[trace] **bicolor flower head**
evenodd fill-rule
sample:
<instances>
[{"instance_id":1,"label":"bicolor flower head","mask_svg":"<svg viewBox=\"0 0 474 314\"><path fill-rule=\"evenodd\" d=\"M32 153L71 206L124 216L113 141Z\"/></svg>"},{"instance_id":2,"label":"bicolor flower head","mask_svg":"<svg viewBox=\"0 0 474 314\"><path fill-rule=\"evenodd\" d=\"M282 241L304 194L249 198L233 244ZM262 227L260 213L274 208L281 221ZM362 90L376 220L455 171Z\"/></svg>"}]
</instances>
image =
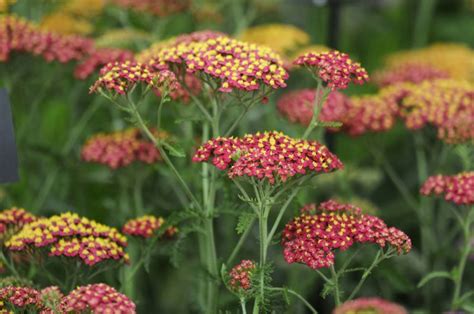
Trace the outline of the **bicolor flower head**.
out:
<instances>
[{"instance_id":1,"label":"bicolor flower head","mask_svg":"<svg viewBox=\"0 0 474 314\"><path fill-rule=\"evenodd\" d=\"M239 37L240 40L251 43L266 46L283 55L295 50L309 43L310 37L307 33L295 26L287 24L265 24L247 28Z\"/></svg>"},{"instance_id":2,"label":"bicolor flower head","mask_svg":"<svg viewBox=\"0 0 474 314\"><path fill-rule=\"evenodd\" d=\"M117 62L122 63L126 61L133 60L134 58L133 52L128 50L115 48L98 48L93 51L85 58L75 67L74 76L79 79L85 79L92 75L96 71L100 69L107 64Z\"/></svg>"},{"instance_id":3,"label":"bicolor flower head","mask_svg":"<svg viewBox=\"0 0 474 314\"><path fill-rule=\"evenodd\" d=\"M17 313L22 312L27 312L32 311L36 312L42 310L43 306L40 297L40 293L35 289L30 287L12 286L7 286L0 289L0 313L14 313L7 311L7 308L11 309L13 308Z\"/></svg>"},{"instance_id":4,"label":"bicolor flower head","mask_svg":"<svg viewBox=\"0 0 474 314\"><path fill-rule=\"evenodd\" d=\"M310 52L300 56L294 61L295 65L304 66L308 68L331 89L344 89L348 87L349 83L362 84L368 81L368 73L360 64L351 60L347 54L332 49L331 51L318 53Z\"/></svg>"},{"instance_id":5,"label":"bicolor flower head","mask_svg":"<svg viewBox=\"0 0 474 314\"><path fill-rule=\"evenodd\" d=\"M128 297L114 289L114 288L102 283L79 286L62 299L60 306L60 311L63 313L107 313L128 314L132 314L136 313L136 306Z\"/></svg>"},{"instance_id":6,"label":"bicolor flower head","mask_svg":"<svg viewBox=\"0 0 474 314\"><path fill-rule=\"evenodd\" d=\"M253 91L257 90L264 86L275 89L285 87L288 74L283 67L283 62L279 56L269 48L238 41L225 36L221 36L203 41L184 42L161 49L153 59L149 61L149 65L156 69L171 69L178 75L182 72L192 73L203 75L217 83L220 92L230 92L234 90Z\"/></svg>"},{"instance_id":7,"label":"bicolor flower head","mask_svg":"<svg viewBox=\"0 0 474 314\"><path fill-rule=\"evenodd\" d=\"M252 278L253 274L256 270L256 262L249 260L243 260L231 269L229 273L229 280L228 285L231 290L236 293L244 293L252 287Z\"/></svg>"},{"instance_id":8,"label":"bicolor flower head","mask_svg":"<svg viewBox=\"0 0 474 314\"><path fill-rule=\"evenodd\" d=\"M6 15L0 17L0 61L7 61L12 53L26 53L36 56L40 56L47 61L57 61L64 63L74 60L80 60L93 50L93 40L84 37L68 35L61 35L40 29L37 25L14 15Z\"/></svg>"},{"instance_id":9,"label":"bicolor flower head","mask_svg":"<svg viewBox=\"0 0 474 314\"><path fill-rule=\"evenodd\" d=\"M433 195L439 196L444 195L444 199L448 202L451 202L457 205L470 205L474 204L474 171L469 172L463 172L459 174L450 176L440 175L431 176L426 180L420 190L421 194L426 196Z\"/></svg>"},{"instance_id":10,"label":"bicolor flower head","mask_svg":"<svg viewBox=\"0 0 474 314\"><path fill-rule=\"evenodd\" d=\"M333 314L408 314L407 310L401 306L395 303L376 297L370 298L360 298L352 300L346 302L334 309Z\"/></svg>"},{"instance_id":11,"label":"bicolor flower head","mask_svg":"<svg viewBox=\"0 0 474 314\"><path fill-rule=\"evenodd\" d=\"M189 0L112 0L111 2L118 6L119 6L139 12L147 13L156 16L163 17L178 13L184 11L189 8L191 1Z\"/></svg>"},{"instance_id":12,"label":"bicolor flower head","mask_svg":"<svg viewBox=\"0 0 474 314\"><path fill-rule=\"evenodd\" d=\"M161 160L160 153L151 141L147 140L141 133L139 129L135 128L131 128L126 130L109 133L100 133L90 138L83 147L81 155L83 160L87 162L92 162L106 165L112 169L116 169L127 166L135 162L141 162L147 164L152 164ZM167 137L166 133L163 132L153 131L157 137Z\"/></svg>"},{"instance_id":13,"label":"bicolor flower head","mask_svg":"<svg viewBox=\"0 0 474 314\"><path fill-rule=\"evenodd\" d=\"M357 243L372 243L384 248L388 246L395 248L398 254L408 253L411 249L411 240L405 233L393 227L388 227L380 218L361 213L361 209L353 205L339 203L333 200L329 200L318 205L308 205L303 207L301 215L295 218L286 225L282 235L282 242L284 249L284 257L288 263L303 263L311 268L316 269L329 267L334 264L336 250L345 250Z\"/></svg>"},{"instance_id":14,"label":"bicolor flower head","mask_svg":"<svg viewBox=\"0 0 474 314\"><path fill-rule=\"evenodd\" d=\"M405 122L408 129L419 129L429 124L435 127L438 131L438 137L448 143L474 142L474 101L474 85L466 81L448 80L437 80L433 81L425 81L418 85L414 85L405 88L407 92L401 103L400 113Z\"/></svg>"},{"instance_id":15,"label":"bicolor flower head","mask_svg":"<svg viewBox=\"0 0 474 314\"><path fill-rule=\"evenodd\" d=\"M408 64L403 64L390 68L384 69L378 72L374 76L374 80L377 85L383 87L400 83L413 83L417 84L423 82L421 81L448 78L449 76L448 72L439 69L431 65L422 63L421 64L417 63L406 63Z\"/></svg>"},{"instance_id":16,"label":"bicolor flower head","mask_svg":"<svg viewBox=\"0 0 474 314\"><path fill-rule=\"evenodd\" d=\"M303 89L301 90L291 91L285 94L278 100L277 107L278 109L289 121L299 123L306 126L310 123L313 113L315 102L316 91L312 89ZM349 99L343 94L337 91L331 91L321 109L319 120L327 122L343 122L349 106Z\"/></svg>"},{"instance_id":17,"label":"bicolor flower head","mask_svg":"<svg viewBox=\"0 0 474 314\"><path fill-rule=\"evenodd\" d=\"M31 249L36 249L45 248L50 256L63 256L78 259L89 266L93 266L100 262L110 260L128 262L129 257L125 252L127 241L126 237L120 233L115 229L69 212L60 215L56 215L49 218L42 218L25 226L16 234L9 239L5 244L8 249L12 251L27 251Z\"/></svg>"},{"instance_id":18,"label":"bicolor flower head","mask_svg":"<svg viewBox=\"0 0 474 314\"><path fill-rule=\"evenodd\" d=\"M37 218L33 215L22 208L13 207L9 209L6 209L0 212L0 237L1 241L2 241L9 237L13 233L19 230L23 226L36 220Z\"/></svg>"},{"instance_id":19,"label":"bicolor flower head","mask_svg":"<svg viewBox=\"0 0 474 314\"><path fill-rule=\"evenodd\" d=\"M244 177L260 180L267 179L272 185L277 180L285 181L290 178L295 176L320 173L327 173L342 168L343 164L327 147L315 141L294 139L280 132L273 131L246 135L242 138L231 137L227 138L220 137L210 140L198 149L193 157L193 162L206 162L210 160L219 170L226 170L229 178Z\"/></svg>"},{"instance_id":20,"label":"bicolor flower head","mask_svg":"<svg viewBox=\"0 0 474 314\"><path fill-rule=\"evenodd\" d=\"M160 229L165 222L164 218L150 215L146 215L127 221L122 228L122 232L127 235L135 236L144 238L148 238L152 237L157 230ZM165 232L163 236L170 237L175 235L178 230L176 227L168 227Z\"/></svg>"}]
</instances>

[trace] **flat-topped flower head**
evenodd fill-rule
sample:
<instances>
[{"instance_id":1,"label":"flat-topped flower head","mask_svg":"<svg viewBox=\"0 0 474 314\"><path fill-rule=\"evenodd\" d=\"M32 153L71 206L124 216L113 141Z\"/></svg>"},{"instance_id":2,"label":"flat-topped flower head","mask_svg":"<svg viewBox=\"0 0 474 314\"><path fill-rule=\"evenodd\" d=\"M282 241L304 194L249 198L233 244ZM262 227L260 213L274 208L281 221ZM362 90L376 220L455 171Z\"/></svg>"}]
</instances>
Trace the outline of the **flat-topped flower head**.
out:
<instances>
[{"instance_id":1,"label":"flat-topped flower head","mask_svg":"<svg viewBox=\"0 0 474 314\"><path fill-rule=\"evenodd\" d=\"M299 123L306 126L310 123L313 113L315 102L316 91L313 89L302 89L289 92L285 94L278 100L277 107L281 114L285 116L289 121ZM319 121L332 122L341 122L345 120L349 104L349 99L343 94L333 90L328 96L322 107L319 117Z\"/></svg>"},{"instance_id":2,"label":"flat-topped flower head","mask_svg":"<svg viewBox=\"0 0 474 314\"><path fill-rule=\"evenodd\" d=\"M62 300L59 308L62 313L107 313L128 314L132 314L136 313L136 305L127 296L119 292L114 288L102 283L101 283L78 287L72 291L65 297Z\"/></svg>"},{"instance_id":3,"label":"flat-topped flower head","mask_svg":"<svg viewBox=\"0 0 474 314\"><path fill-rule=\"evenodd\" d=\"M216 82L220 91L229 93L233 90L254 91L264 86L275 89L285 87L288 74L283 67L283 62L279 56L269 48L243 42L223 36L202 41L184 42L159 50L157 54L148 64L157 69L172 69L177 75L183 71L203 75Z\"/></svg>"},{"instance_id":4,"label":"flat-topped flower head","mask_svg":"<svg viewBox=\"0 0 474 314\"><path fill-rule=\"evenodd\" d=\"M165 222L164 218L150 215L146 215L127 221L122 228L122 232L127 235L135 236L145 238L149 238L153 236L157 230L161 228ZM177 231L178 231L176 227L168 227L164 233L164 236L171 237L175 235Z\"/></svg>"},{"instance_id":5,"label":"flat-topped flower head","mask_svg":"<svg viewBox=\"0 0 474 314\"><path fill-rule=\"evenodd\" d=\"M429 177L424 183L420 190L421 194L426 196L433 195L439 196L444 195L444 200L460 205L470 205L474 204L474 171L469 172L463 172L456 175L449 176L437 175Z\"/></svg>"},{"instance_id":6,"label":"flat-topped flower head","mask_svg":"<svg viewBox=\"0 0 474 314\"><path fill-rule=\"evenodd\" d=\"M126 237L117 231L117 229L104 225L72 213L65 213L60 215L56 215L49 218L42 218L25 226L16 234L9 239L5 244L8 249L12 251L26 251L43 248L47 251L50 256L61 256L77 258L87 265L92 266L102 261L112 260L128 262L128 256L125 252L127 241Z\"/></svg>"},{"instance_id":7,"label":"flat-topped flower head","mask_svg":"<svg viewBox=\"0 0 474 314\"><path fill-rule=\"evenodd\" d=\"M7 310L8 309L14 309L16 313L30 313L30 311L34 313L38 312L44 308L41 301L40 297L40 293L35 289L30 287L14 286L7 286L0 289L0 313L14 313Z\"/></svg>"},{"instance_id":8,"label":"flat-topped flower head","mask_svg":"<svg viewBox=\"0 0 474 314\"><path fill-rule=\"evenodd\" d=\"M411 249L411 241L405 233L393 227L388 227L380 218L361 213L361 209L353 205L339 203L333 200L329 200L318 205L308 205L303 207L301 215L295 218L286 225L282 235L282 242L284 249L284 257L288 263L303 263L311 268L316 269L329 267L334 264L335 253L338 249L343 251L349 248L354 244L373 243L383 248L388 246L396 249L398 254L408 253Z\"/></svg>"},{"instance_id":9,"label":"flat-topped flower head","mask_svg":"<svg viewBox=\"0 0 474 314\"><path fill-rule=\"evenodd\" d=\"M287 24L263 24L246 29L239 37L240 40L247 42L266 46L281 54L286 54L308 44L310 40L310 37L307 33L295 26Z\"/></svg>"},{"instance_id":10,"label":"flat-topped flower head","mask_svg":"<svg viewBox=\"0 0 474 314\"><path fill-rule=\"evenodd\" d=\"M40 29L37 25L14 15L0 16L0 61L7 61L12 53L25 53L42 57L47 61L58 61L64 63L74 60L80 60L93 50L93 40L84 37L68 35L61 35Z\"/></svg>"},{"instance_id":11,"label":"flat-topped flower head","mask_svg":"<svg viewBox=\"0 0 474 314\"><path fill-rule=\"evenodd\" d=\"M315 141L294 139L280 132L273 131L246 135L242 138L231 137L227 138L220 137L210 140L198 149L193 157L193 162L205 162L212 160L213 165L222 170L226 170L229 178L244 177L262 180L267 179L272 185L277 180L285 181L289 178L299 175L304 175L320 173L327 173L342 168L343 164L327 147Z\"/></svg>"},{"instance_id":12,"label":"flat-topped flower head","mask_svg":"<svg viewBox=\"0 0 474 314\"><path fill-rule=\"evenodd\" d=\"M123 49L115 48L100 48L96 49L76 66L74 73L74 76L79 79L85 79L92 75L95 71L100 69L107 64L117 62L122 63L126 61L133 60L134 56L132 51Z\"/></svg>"},{"instance_id":13,"label":"flat-topped flower head","mask_svg":"<svg viewBox=\"0 0 474 314\"><path fill-rule=\"evenodd\" d=\"M351 60L347 54L334 50L327 52L316 53L310 52L300 56L294 61L295 65L304 66L308 68L331 89L344 89L348 87L349 83L362 84L368 81L368 73L360 64Z\"/></svg>"},{"instance_id":14,"label":"flat-topped flower head","mask_svg":"<svg viewBox=\"0 0 474 314\"><path fill-rule=\"evenodd\" d=\"M400 113L408 129L419 129L429 124L434 126L438 131L438 137L449 144L467 142L474 143L474 110L474 85L468 81L446 80L436 80L434 81L425 81L418 85L413 85L407 88L407 94L402 100Z\"/></svg>"},{"instance_id":15,"label":"flat-topped flower head","mask_svg":"<svg viewBox=\"0 0 474 314\"><path fill-rule=\"evenodd\" d=\"M38 219L33 215L22 208L13 207L9 209L6 209L0 212L0 240L3 242L4 239L9 237L13 233L17 231L24 225L32 222Z\"/></svg>"},{"instance_id":16,"label":"flat-topped flower head","mask_svg":"<svg viewBox=\"0 0 474 314\"><path fill-rule=\"evenodd\" d=\"M251 281L253 274L256 270L256 262L249 260L243 260L231 269L229 273L229 278L228 285L231 290L235 293L244 293L252 287L252 283Z\"/></svg>"},{"instance_id":17,"label":"flat-topped flower head","mask_svg":"<svg viewBox=\"0 0 474 314\"><path fill-rule=\"evenodd\" d=\"M163 17L182 12L188 9L190 5L191 1L189 0L111 0L111 2L119 6L139 12L147 13L156 16Z\"/></svg>"},{"instance_id":18,"label":"flat-topped flower head","mask_svg":"<svg viewBox=\"0 0 474 314\"><path fill-rule=\"evenodd\" d=\"M449 78L449 72L441 70L429 64L421 63L409 63L403 64L390 68L384 69L378 72L374 76L374 80L376 84L382 87L400 83L413 83L417 84L421 82L427 80L433 80L438 79Z\"/></svg>"},{"instance_id":19,"label":"flat-topped flower head","mask_svg":"<svg viewBox=\"0 0 474 314\"><path fill-rule=\"evenodd\" d=\"M109 133L100 133L91 137L83 147L81 155L83 160L87 162L92 162L106 165L112 169L116 169L127 166L135 162L141 162L147 164L152 164L161 160L160 153L153 143L144 137L138 128L131 128L123 131L117 131ZM167 136L165 132L152 131L156 137L163 138Z\"/></svg>"},{"instance_id":20,"label":"flat-topped flower head","mask_svg":"<svg viewBox=\"0 0 474 314\"><path fill-rule=\"evenodd\" d=\"M408 311L400 305L377 297L371 297L369 298L360 298L353 300L348 301L339 306L334 310L332 314L408 314Z\"/></svg>"}]
</instances>

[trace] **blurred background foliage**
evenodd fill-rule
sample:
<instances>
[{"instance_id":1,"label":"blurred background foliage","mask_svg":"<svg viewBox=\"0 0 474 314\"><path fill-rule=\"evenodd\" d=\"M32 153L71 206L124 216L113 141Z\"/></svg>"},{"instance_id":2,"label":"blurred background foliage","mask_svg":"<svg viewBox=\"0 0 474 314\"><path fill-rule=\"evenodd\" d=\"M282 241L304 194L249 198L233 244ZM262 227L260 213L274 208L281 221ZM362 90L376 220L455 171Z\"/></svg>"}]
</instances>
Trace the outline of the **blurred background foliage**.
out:
<instances>
[{"instance_id":1,"label":"blurred background foliage","mask_svg":"<svg viewBox=\"0 0 474 314\"><path fill-rule=\"evenodd\" d=\"M12 12L37 22L47 29L95 37L98 46L126 48L139 51L158 41L195 30L210 29L222 31L237 36L249 26L271 23L282 23L295 25L310 35L310 44L329 46L348 53L371 73L382 66L385 57L395 51L421 47L438 42L459 42L474 47L474 1L470 0L243 0L194 0L189 10L171 15L158 17L144 12L136 12L95 0L67 1L18 0L11 8ZM92 134L126 127L119 113L97 96L88 94L88 89L97 76L81 82L72 78L72 66L46 63L28 56L18 56L0 67L17 79L11 93L20 159L21 181L0 187L0 206L21 206L43 215L70 210L118 227L121 223L119 212L131 217L127 212L132 205L127 197L138 182L142 183L144 202L147 209L164 216L180 210L182 205L172 192L175 187L168 181L168 170L161 165L156 166L158 172L140 167L111 171L102 166L80 162L81 144ZM413 196L418 197L418 179L413 167L416 163L412 136L402 125L398 125L388 133L366 135L356 138L341 134L327 136L325 140L346 165L346 169L340 173L319 178L315 182L317 189L308 188L299 195L288 218L302 205L335 197L362 204L411 236L416 248L420 248L417 219L397 192L370 150L375 148L387 156ZM184 313L194 311L195 278L206 275L199 269L195 251L195 244L192 238L179 238L178 243L160 251L162 257L151 260L150 273L140 273L137 301L140 313ZM421 300L422 292L415 287L426 268L415 249L411 254L383 264L364 288L361 295L379 295L387 299L399 302L411 309L434 313L446 302L442 297L449 290L441 280L434 289L438 298L431 300L431 308L427 309ZM332 302L322 300L318 294L323 284L316 274L301 265L288 265L283 259L280 246L272 246L271 255L275 264L274 283L287 285L306 296L322 313L329 313ZM279 91L267 104L251 111L239 129L239 133L268 129L279 129L293 136L299 127L289 123L276 112L275 101L283 91ZM238 239L235 230L238 216L220 214L216 224L218 243L218 252L226 257ZM219 207L228 214L237 201L236 193L227 181L219 180L220 188L226 201ZM170 105L165 118L165 128L171 132L180 122L183 109ZM73 146L68 147L72 129L79 124L84 113L97 102L98 108L86 123L79 128L78 139ZM424 146L440 153L442 146L433 130L423 129ZM449 155L438 172L455 173L461 169L461 162L456 156ZM289 89L311 87L313 83L299 73L294 73L289 80ZM370 85L353 86L346 92L351 95L374 92L376 88ZM222 294L220 302L223 309L234 309L234 300L229 294ZM254 256L259 249L249 241L242 252L241 256ZM305 313L303 306L294 301L287 313ZM187 180L198 180L196 165L186 173ZM472 286L474 273L471 267L466 282ZM428 158L434 164L439 156L435 154Z\"/></svg>"}]
</instances>

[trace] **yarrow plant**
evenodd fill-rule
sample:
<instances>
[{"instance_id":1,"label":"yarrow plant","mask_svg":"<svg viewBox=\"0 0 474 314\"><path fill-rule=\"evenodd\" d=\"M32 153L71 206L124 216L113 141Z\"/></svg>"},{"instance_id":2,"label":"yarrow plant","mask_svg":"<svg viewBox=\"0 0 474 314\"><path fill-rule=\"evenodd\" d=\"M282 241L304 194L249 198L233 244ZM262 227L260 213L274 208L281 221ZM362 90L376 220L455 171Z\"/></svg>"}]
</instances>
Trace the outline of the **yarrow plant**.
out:
<instances>
[{"instance_id":1,"label":"yarrow plant","mask_svg":"<svg viewBox=\"0 0 474 314\"><path fill-rule=\"evenodd\" d=\"M332 287L336 304L340 304L341 298L338 283L339 278L343 275L347 264L337 271L335 267L335 254L337 250L345 251L355 244L376 243L380 248L372 264L364 272L359 283L348 298L353 299L370 272L382 261L396 255L407 254L412 248L411 240L405 233L393 227L388 227L380 218L361 213L361 209L353 205L340 203L330 200L317 205L307 205L301 209L301 215L295 218L286 225L282 235L282 244L284 248L284 257L288 263L303 263L313 269L330 268L332 279L322 275L328 285Z\"/></svg>"},{"instance_id":2,"label":"yarrow plant","mask_svg":"<svg viewBox=\"0 0 474 314\"><path fill-rule=\"evenodd\" d=\"M334 309L333 314L408 314L407 310L401 306L397 304L380 298L374 297L370 297L366 298L360 298L353 300L348 301Z\"/></svg>"},{"instance_id":3,"label":"yarrow plant","mask_svg":"<svg viewBox=\"0 0 474 314\"><path fill-rule=\"evenodd\" d=\"M34 215L22 208L12 207L12 208L4 210L0 212L0 238L1 242L8 240L11 235L15 233L25 225L34 221L37 219Z\"/></svg>"},{"instance_id":4,"label":"yarrow plant","mask_svg":"<svg viewBox=\"0 0 474 314\"><path fill-rule=\"evenodd\" d=\"M122 228L122 232L127 235L129 235L144 238L149 238L153 236L155 232L163 226L165 222L164 218L160 217L156 217L151 215L146 215L127 221ZM169 237L173 237L179 230L175 227L168 227L164 232L164 236Z\"/></svg>"},{"instance_id":5,"label":"yarrow plant","mask_svg":"<svg viewBox=\"0 0 474 314\"><path fill-rule=\"evenodd\" d=\"M453 203L457 205L474 205L474 172L464 172L453 176L437 175L429 177L420 189L420 194L427 196L431 195L444 196L445 201Z\"/></svg>"}]
</instances>

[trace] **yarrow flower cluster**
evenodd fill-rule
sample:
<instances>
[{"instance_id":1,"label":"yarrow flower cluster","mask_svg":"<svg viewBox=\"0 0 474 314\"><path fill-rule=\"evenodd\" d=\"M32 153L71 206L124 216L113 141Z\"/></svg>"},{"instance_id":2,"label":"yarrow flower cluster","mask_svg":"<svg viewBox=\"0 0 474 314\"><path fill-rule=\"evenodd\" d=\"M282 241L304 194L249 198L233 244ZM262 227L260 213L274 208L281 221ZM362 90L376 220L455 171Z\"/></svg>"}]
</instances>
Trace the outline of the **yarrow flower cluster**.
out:
<instances>
[{"instance_id":1,"label":"yarrow flower cluster","mask_svg":"<svg viewBox=\"0 0 474 314\"><path fill-rule=\"evenodd\" d=\"M315 102L316 91L312 89L303 89L289 92L285 94L278 100L277 107L281 114L288 118L289 121L299 123L303 125L307 125L310 123L313 113ZM330 122L337 121L341 122L344 120L349 104L349 99L343 94L333 90L328 96L323 105L319 117L320 121ZM322 97L322 91L321 93L319 97Z\"/></svg>"},{"instance_id":2,"label":"yarrow flower cluster","mask_svg":"<svg viewBox=\"0 0 474 314\"><path fill-rule=\"evenodd\" d=\"M446 43L438 43L425 48L414 50L396 52L390 55L386 61L388 69L394 69L403 67L412 64L422 65L428 67L447 73L450 78L460 80L468 80L472 81L474 78L474 50L462 44Z\"/></svg>"},{"instance_id":3,"label":"yarrow flower cluster","mask_svg":"<svg viewBox=\"0 0 474 314\"><path fill-rule=\"evenodd\" d=\"M128 262L129 257L125 252L127 241L125 236L119 233L116 229L68 212L60 215L56 215L49 218L43 218L24 226L20 231L9 239L5 244L8 249L12 251L25 251L36 248L46 248L50 256L57 256L76 257L83 261L87 265L92 266L102 261L113 260Z\"/></svg>"},{"instance_id":4,"label":"yarrow flower cluster","mask_svg":"<svg viewBox=\"0 0 474 314\"><path fill-rule=\"evenodd\" d=\"M297 65L308 67L324 82L332 89L344 89L348 87L349 83L362 84L368 81L368 73L360 64L352 61L347 54L334 50L327 52L316 53L310 52L300 56L293 62Z\"/></svg>"},{"instance_id":5,"label":"yarrow flower cluster","mask_svg":"<svg viewBox=\"0 0 474 314\"><path fill-rule=\"evenodd\" d=\"M221 36L203 41L185 42L159 50L157 54L148 64L157 69L184 69L189 73L204 74L218 82L220 92L230 92L234 89L248 91L258 90L263 85L274 89L285 87L288 74L284 68L281 58L269 48L238 41L225 36ZM177 75L183 71L177 70Z\"/></svg>"},{"instance_id":6,"label":"yarrow flower cluster","mask_svg":"<svg viewBox=\"0 0 474 314\"><path fill-rule=\"evenodd\" d=\"M376 297L370 298L360 298L353 300L348 301L337 307L333 312L333 314L408 314L407 310L401 306L392 302Z\"/></svg>"},{"instance_id":7,"label":"yarrow flower cluster","mask_svg":"<svg viewBox=\"0 0 474 314\"><path fill-rule=\"evenodd\" d=\"M41 300L39 291L30 287L8 286L6 287L0 288L0 313L8 313L6 305L8 305L8 308L13 308L17 311L38 310L44 309Z\"/></svg>"},{"instance_id":8,"label":"yarrow flower cluster","mask_svg":"<svg viewBox=\"0 0 474 314\"><path fill-rule=\"evenodd\" d=\"M96 71L109 63L117 62L122 63L134 59L134 55L132 51L122 49L114 48L98 48L93 51L84 59L76 67L74 73L75 77L79 79L85 79Z\"/></svg>"},{"instance_id":9,"label":"yarrow flower cluster","mask_svg":"<svg viewBox=\"0 0 474 314\"><path fill-rule=\"evenodd\" d=\"M136 161L142 162L148 164L156 163L161 160L160 153L151 141L145 139L138 128L132 128L122 131L118 131L110 133L100 133L93 136L89 139L83 147L81 155L83 160L87 162L92 162L106 165L112 169L115 169L127 166ZM163 138L167 136L164 132L153 131L156 137Z\"/></svg>"},{"instance_id":10,"label":"yarrow flower cluster","mask_svg":"<svg viewBox=\"0 0 474 314\"><path fill-rule=\"evenodd\" d=\"M307 33L295 26L286 24L263 24L246 29L238 38L243 41L266 46L281 54L285 54L300 47L308 44L310 40L310 36Z\"/></svg>"},{"instance_id":11,"label":"yarrow flower cluster","mask_svg":"<svg viewBox=\"0 0 474 314\"><path fill-rule=\"evenodd\" d=\"M231 290L236 293L242 293L251 288L251 278L256 269L256 262L249 260L243 260L231 269L229 273L229 279L228 284Z\"/></svg>"},{"instance_id":12,"label":"yarrow flower cluster","mask_svg":"<svg viewBox=\"0 0 474 314\"><path fill-rule=\"evenodd\" d=\"M378 72L374 76L374 80L376 84L382 87L400 83L413 83L417 84L422 82L422 81L448 78L449 76L448 72L439 69L429 64L408 63L390 68L384 69Z\"/></svg>"},{"instance_id":13,"label":"yarrow flower cluster","mask_svg":"<svg viewBox=\"0 0 474 314\"><path fill-rule=\"evenodd\" d=\"M63 313L107 313L128 314L132 314L136 313L136 306L128 297L109 286L101 283L84 286L81 286L75 289L62 299L60 306L60 311Z\"/></svg>"},{"instance_id":14,"label":"yarrow flower cluster","mask_svg":"<svg viewBox=\"0 0 474 314\"><path fill-rule=\"evenodd\" d=\"M0 61L7 61L12 53L27 53L41 56L47 61L58 61L64 63L74 60L79 60L88 54L93 48L93 41L83 37L61 35L42 30L36 25L22 18L12 15L0 16Z\"/></svg>"},{"instance_id":15,"label":"yarrow flower cluster","mask_svg":"<svg viewBox=\"0 0 474 314\"><path fill-rule=\"evenodd\" d=\"M3 240L6 236L8 239L8 234L16 231L24 225L32 222L36 220L37 218L22 208L12 207L14 208L6 209L0 212L0 239Z\"/></svg>"},{"instance_id":16,"label":"yarrow flower cluster","mask_svg":"<svg viewBox=\"0 0 474 314\"><path fill-rule=\"evenodd\" d=\"M353 205L340 203L330 200L322 203L318 206L304 207L301 215L295 218L286 225L282 237L282 242L284 249L284 257L288 263L303 263L311 268L316 269L329 267L334 264L335 254L336 249L346 250L356 243L373 243L378 245L382 248L389 246L395 248L398 254L408 253L412 247L410 238L403 232L393 227L388 227L380 218L361 213L361 209Z\"/></svg>"},{"instance_id":17,"label":"yarrow flower cluster","mask_svg":"<svg viewBox=\"0 0 474 314\"><path fill-rule=\"evenodd\" d=\"M463 172L456 175L449 176L437 175L429 177L424 183L420 190L421 194L426 196L431 195L437 195L439 196L444 194L444 199L449 202L452 202L458 205L470 205L474 204L474 171L469 172Z\"/></svg>"},{"instance_id":18,"label":"yarrow flower cluster","mask_svg":"<svg viewBox=\"0 0 474 314\"><path fill-rule=\"evenodd\" d=\"M162 17L178 13L183 11L187 9L190 5L190 0L112 0L111 2L119 6L131 9L136 11L143 12Z\"/></svg>"},{"instance_id":19,"label":"yarrow flower cluster","mask_svg":"<svg viewBox=\"0 0 474 314\"><path fill-rule=\"evenodd\" d=\"M294 176L321 172L325 173L343 168L342 162L324 146L315 141L294 139L280 132L272 131L246 135L242 138L228 137L230 138L220 137L210 140L197 150L193 158L193 162L206 162L211 159L214 166L221 170L227 170L228 178L243 177L255 178L261 180L266 179L273 184L278 179L284 181Z\"/></svg>"},{"instance_id":20,"label":"yarrow flower cluster","mask_svg":"<svg viewBox=\"0 0 474 314\"><path fill-rule=\"evenodd\" d=\"M474 108L474 85L466 81L446 80L436 80L434 81L425 81L418 85L413 85L407 88L407 94L403 99L401 104L400 113L408 129L418 129L430 124L437 128L439 138L448 143L474 142Z\"/></svg>"},{"instance_id":21,"label":"yarrow flower cluster","mask_svg":"<svg viewBox=\"0 0 474 314\"><path fill-rule=\"evenodd\" d=\"M122 228L122 232L127 235L135 236L144 238L148 238L152 237L157 230L160 229L165 222L164 218L160 217L156 217L151 215L146 215L127 221ZM171 237L175 235L177 231L178 231L176 227L168 227L164 233L164 236Z\"/></svg>"}]
</instances>

